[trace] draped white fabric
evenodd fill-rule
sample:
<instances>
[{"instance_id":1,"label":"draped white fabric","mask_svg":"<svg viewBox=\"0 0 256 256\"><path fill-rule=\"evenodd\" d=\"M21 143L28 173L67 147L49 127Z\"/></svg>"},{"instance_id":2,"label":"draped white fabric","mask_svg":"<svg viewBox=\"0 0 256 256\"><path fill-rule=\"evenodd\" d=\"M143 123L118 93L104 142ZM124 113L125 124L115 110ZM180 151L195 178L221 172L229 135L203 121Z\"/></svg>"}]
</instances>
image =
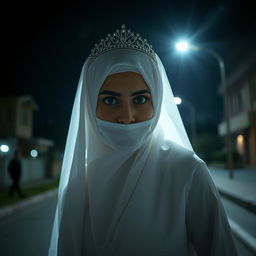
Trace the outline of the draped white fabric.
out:
<instances>
[{"instance_id":1,"label":"draped white fabric","mask_svg":"<svg viewBox=\"0 0 256 256\"><path fill-rule=\"evenodd\" d=\"M216 214L209 220L219 224L214 228L212 236L219 235L227 246L224 253L224 244L217 239L213 239L215 247L213 255L231 255L234 251L232 239L226 217L217 193L206 167L193 151L185 130L177 107L173 101L173 94L164 68L158 56L156 61L143 52L129 49L116 49L105 53L95 59L87 58L81 73L73 108L62 167L58 197L58 201L53 228L49 255L162 255L191 255L190 243L202 252L206 252L205 243L201 245L199 241L204 234L209 226L207 214L213 210ZM96 106L99 91L108 74L130 71L141 74L149 87L152 95L154 111L154 116L147 129L147 136L141 136L140 146L128 151L124 151L117 148L104 138L100 132L96 117ZM204 215L202 232L196 233L193 222L199 217L201 211ZM195 205L199 205L197 201L200 196L200 187L202 193L206 193L205 205L202 201L202 208L194 209Z\"/></svg>"}]
</instances>

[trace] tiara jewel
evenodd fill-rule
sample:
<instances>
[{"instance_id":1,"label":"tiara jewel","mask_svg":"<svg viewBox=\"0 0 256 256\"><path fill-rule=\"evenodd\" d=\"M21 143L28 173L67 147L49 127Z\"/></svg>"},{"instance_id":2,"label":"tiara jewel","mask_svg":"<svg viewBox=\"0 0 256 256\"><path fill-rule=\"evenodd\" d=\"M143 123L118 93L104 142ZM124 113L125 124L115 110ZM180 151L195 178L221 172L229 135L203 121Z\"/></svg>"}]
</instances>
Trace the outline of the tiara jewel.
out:
<instances>
[{"instance_id":1,"label":"tiara jewel","mask_svg":"<svg viewBox=\"0 0 256 256\"><path fill-rule=\"evenodd\" d=\"M140 35L137 33L133 33L130 29L126 29L126 25L121 25L121 29L117 29L112 35L110 34L109 33L105 39L101 39L99 43L94 45L96 46L91 50L91 54L88 56L94 58L108 51L115 49L131 49L138 50L145 53L155 60L156 62L156 56L154 50L152 49L152 45L149 44L146 39L142 39Z\"/></svg>"}]
</instances>

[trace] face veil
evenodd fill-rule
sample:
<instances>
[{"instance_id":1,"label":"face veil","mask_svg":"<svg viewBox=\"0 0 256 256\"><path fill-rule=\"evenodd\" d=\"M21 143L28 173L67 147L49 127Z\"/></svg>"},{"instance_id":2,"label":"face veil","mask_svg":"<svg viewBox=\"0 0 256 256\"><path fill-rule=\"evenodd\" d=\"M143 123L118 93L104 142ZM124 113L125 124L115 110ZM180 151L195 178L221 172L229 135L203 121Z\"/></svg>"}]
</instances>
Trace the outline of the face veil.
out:
<instances>
[{"instance_id":1,"label":"face veil","mask_svg":"<svg viewBox=\"0 0 256 256\"><path fill-rule=\"evenodd\" d=\"M164 150L172 142L192 151L191 145L189 141L176 105L173 101L173 95L163 64L155 52L126 47L118 49L111 49L96 56L89 56L83 66L79 81L72 112L61 172L57 206L56 210L49 255L81 255L83 251L83 245L84 233L86 229L85 216L90 215L90 223L92 231L92 235L96 250L99 255L110 253L113 248L117 228L122 217L127 208L139 181L143 177L143 173L150 171L150 164L154 169L157 164L159 152ZM137 146L128 151L124 151L111 145L111 141L107 142L102 133L96 117L96 106L99 91L106 77L112 74L129 71L141 74L149 87L151 91L154 109L154 115L145 130L145 135Z\"/></svg>"}]
</instances>

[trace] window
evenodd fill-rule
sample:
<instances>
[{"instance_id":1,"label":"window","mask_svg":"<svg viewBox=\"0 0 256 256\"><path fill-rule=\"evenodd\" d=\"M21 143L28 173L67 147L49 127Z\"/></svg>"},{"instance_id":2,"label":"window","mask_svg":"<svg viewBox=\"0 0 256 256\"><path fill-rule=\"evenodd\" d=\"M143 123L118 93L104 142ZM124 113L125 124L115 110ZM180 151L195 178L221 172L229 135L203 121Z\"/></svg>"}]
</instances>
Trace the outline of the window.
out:
<instances>
[{"instance_id":1,"label":"window","mask_svg":"<svg viewBox=\"0 0 256 256\"><path fill-rule=\"evenodd\" d=\"M234 94L233 95L231 103L231 108L232 108L231 112L234 114L236 114L240 112L241 111L242 111L243 106L242 99L242 95L240 90L238 91Z\"/></svg>"},{"instance_id":2,"label":"window","mask_svg":"<svg viewBox=\"0 0 256 256\"><path fill-rule=\"evenodd\" d=\"M236 96L237 98L237 112L239 112L243 110L243 107L242 94L240 90Z\"/></svg>"},{"instance_id":3,"label":"window","mask_svg":"<svg viewBox=\"0 0 256 256\"><path fill-rule=\"evenodd\" d=\"M29 125L29 111L26 109L21 109L21 113L20 118L21 124L26 126Z\"/></svg>"}]
</instances>

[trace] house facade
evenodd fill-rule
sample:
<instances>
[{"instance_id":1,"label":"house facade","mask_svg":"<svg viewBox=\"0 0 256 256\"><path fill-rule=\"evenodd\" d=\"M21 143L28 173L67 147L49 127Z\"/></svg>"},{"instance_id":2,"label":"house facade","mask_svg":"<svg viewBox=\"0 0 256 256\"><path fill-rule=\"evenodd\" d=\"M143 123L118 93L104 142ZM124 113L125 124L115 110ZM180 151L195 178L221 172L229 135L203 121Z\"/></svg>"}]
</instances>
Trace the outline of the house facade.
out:
<instances>
[{"instance_id":1,"label":"house facade","mask_svg":"<svg viewBox=\"0 0 256 256\"><path fill-rule=\"evenodd\" d=\"M229 107L229 115L230 128L232 136L232 145L233 151L237 152L240 157L239 167L256 167L256 54L255 52L244 60L240 62L227 79L227 103ZM218 132L220 136L225 136L227 132L225 120L218 125ZM220 92L223 96L223 88L221 88Z\"/></svg>"},{"instance_id":2,"label":"house facade","mask_svg":"<svg viewBox=\"0 0 256 256\"><path fill-rule=\"evenodd\" d=\"M17 150L21 153L22 171L22 175L21 184L35 180L47 178L47 177L58 176L58 171L53 171L53 166L57 166L52 157L52 151L54 144L51 140L43 138L35 138L33 135L33 118L34 112L38 110L38 107L33 97L28 95L29 96L11 97L4 97L0 98L0 187L5 187L10 185L11 181L8 172L8 165L13 156L14 152Z\"/></svg>"}]
</instances>

